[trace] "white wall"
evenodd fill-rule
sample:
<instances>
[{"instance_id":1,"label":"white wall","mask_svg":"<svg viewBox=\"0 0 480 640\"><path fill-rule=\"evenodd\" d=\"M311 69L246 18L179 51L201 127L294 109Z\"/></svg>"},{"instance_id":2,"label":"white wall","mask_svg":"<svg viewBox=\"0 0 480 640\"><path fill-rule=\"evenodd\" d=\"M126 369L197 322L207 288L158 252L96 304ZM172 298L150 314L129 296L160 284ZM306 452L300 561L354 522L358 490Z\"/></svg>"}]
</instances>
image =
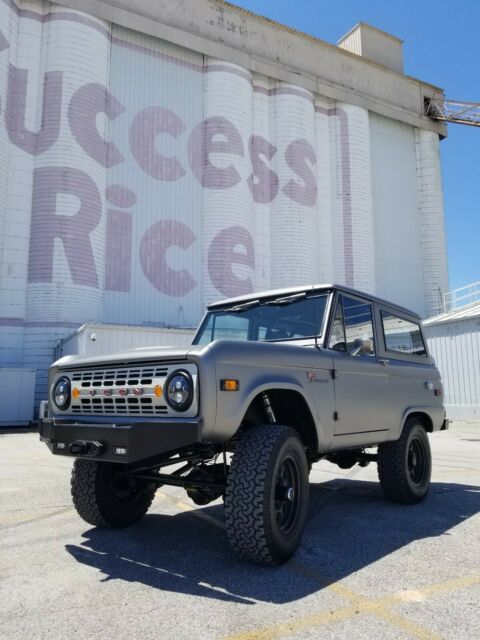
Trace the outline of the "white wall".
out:
<instances>
[{"instance_id":1,"label":"white wall","mask_svg":"<svg viewBox=\"0 0 480 640\"><path fill-rule=\"evenodd\" d=\"M414 131L411 126L370 113L370 120L373 217L375 230L376 274L377 294L413 310L424 316L425 308L419 227L419 200L418 196Z\"/></svg>"},{"instance_id":2,"label":"white wall","mask_svg":"<svg viewBox=\"0 0 480 640\"><path fill-rule=\"evenodd\" d=\"M57 351L57 357L69 355L92 356L97 356L122 350L146 347L171 346L183 346L191 344L194 334L194 330L180 329L165 329L112 325L89 324L83 326L73 334L62 341Z\"/></svg>"},{"instance_id":3,"label":"white wall","mask_svg":"<svg viewBox=\"0 0 480 640\"><path fill-rule=\"evenodd\" d=\"M16 4L0 2L0 27L4 44L0 53L0 255L0 365L39 367L37 394L45 394L46 366L57 341L85 321L172 326L195 326L209 301L265 288L335 281L379 294L423 312L423 297L440 284L446 269L437 139L379 116L372 116L362 107L338 102L225 61L205 56L40 0Z\"/></svg>"},{"instance_id":4,"label":"white wall","mask_svg":"<svg viewBox=\"0 0 480 640\"><path fill-rule=\"evenodd\" d=\"M434 358L441 374L445 392L445 402L447 409L447 416L452 419L463 420L478 420L480 416L480 318L471 318L457 321L424 326L430 352Z\"/></svg>"},{"instance_id":5,"label":"white wall","mask_svg":"<svg viewBox=\"0 0 480 640\"><path fill-rule=\"evenodd\" d=\"M426 317L439 313L442 309L442 295L449 290L443 199L439 141L438 135L430 131L414 129L417 164L417 177L418 201L420 218L419 222L422 269Z\"/></svg>"}]
</instances>

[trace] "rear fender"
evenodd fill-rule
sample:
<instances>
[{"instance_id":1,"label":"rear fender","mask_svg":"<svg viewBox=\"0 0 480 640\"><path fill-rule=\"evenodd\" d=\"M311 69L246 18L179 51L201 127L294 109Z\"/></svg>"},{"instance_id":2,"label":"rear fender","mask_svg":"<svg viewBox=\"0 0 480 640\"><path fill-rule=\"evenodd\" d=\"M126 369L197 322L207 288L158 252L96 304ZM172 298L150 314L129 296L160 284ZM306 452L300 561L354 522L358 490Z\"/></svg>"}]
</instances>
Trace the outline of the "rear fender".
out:
<instances>
[{"instance_id":1,"label":"rear fender","mask_svg":"<svg viewBox=\"0 0 480 640\"><path fill-rule=\"evenodd\" d=\"M413 415L420 414L425 417L427 422L426 427L427 431L436 431L440 430L444 421L444 408L441 404L440 406L413 406L406 409L403 415L401 425L400 423L397 437L399 438L407 419Z\"/></svg>"}]
</instances>

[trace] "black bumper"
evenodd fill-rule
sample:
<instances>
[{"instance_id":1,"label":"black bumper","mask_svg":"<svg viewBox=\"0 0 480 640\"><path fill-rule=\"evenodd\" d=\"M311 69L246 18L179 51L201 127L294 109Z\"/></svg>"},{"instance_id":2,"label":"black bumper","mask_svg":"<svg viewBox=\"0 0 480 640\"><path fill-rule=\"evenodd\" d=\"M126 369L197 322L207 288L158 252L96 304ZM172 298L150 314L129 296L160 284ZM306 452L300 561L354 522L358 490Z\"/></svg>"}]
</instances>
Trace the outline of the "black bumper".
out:
<instances>
[{"instance_id":1,"label":"black bumper","mask_svg":"<svg viewBox=\"0 0 480 640\"><path fill-rule=\"evenodd\" d=\"M52 419L40 420L40 437L54 454L72 457L80 457L129 464L157 457L200 442L201 421L191 420L156 422L133 422L127 425L97 424L81 423L69 421L56 421Z\"/></svg>"}]
</instances>

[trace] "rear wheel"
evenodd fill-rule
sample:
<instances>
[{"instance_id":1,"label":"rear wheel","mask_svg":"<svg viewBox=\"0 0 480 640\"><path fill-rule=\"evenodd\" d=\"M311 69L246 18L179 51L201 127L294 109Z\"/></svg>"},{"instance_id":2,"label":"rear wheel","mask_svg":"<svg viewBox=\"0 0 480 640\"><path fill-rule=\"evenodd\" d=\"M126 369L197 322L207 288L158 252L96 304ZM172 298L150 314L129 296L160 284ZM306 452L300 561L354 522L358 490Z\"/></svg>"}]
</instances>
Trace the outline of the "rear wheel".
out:
<instances>
[{"instance_id":1,"label":"rear wheel","mask_svg":"<svg viewBox=\"0 0 480 640\"><path fill-rule=\"evenodd\" d=\"M306 521L308 502L308 465L304 448L296 431L284 426L266 425L250 428L237 443L228 477L225 498L225 508L227 532L232 547L237 554L253 562L270 565L282 564L297 550Z\"/></svg>"},{"instance_id":2,"label":"rear wheel","mask_svg":"<svg viewBox=\"0 0 480 640\"><path fill-rule=\"evenodd\" d=\"M112 463L80 459L76 459L73 466L71 481L71 491L73 502L78 514L88 523L95 526L115 528L128 526L140 520L148 510L154 498L156 487L145 481L129 477L125 472L123 466Z\"/></svg>"},{"instance_id":3,"label":"rear wheel","mask_svg":"<svg viewBox=\"0 0 480 640\"><path fill-rule=\"evenodd\" d=\"M423 425L417 418L407 419L399 441L381 444L378 448L378 473L381 486L386 497L393 501L408 504L418 503L424 499L428 492L430 484L432 462L429 442L427 434Z\"/></svg>"}]
</instances>

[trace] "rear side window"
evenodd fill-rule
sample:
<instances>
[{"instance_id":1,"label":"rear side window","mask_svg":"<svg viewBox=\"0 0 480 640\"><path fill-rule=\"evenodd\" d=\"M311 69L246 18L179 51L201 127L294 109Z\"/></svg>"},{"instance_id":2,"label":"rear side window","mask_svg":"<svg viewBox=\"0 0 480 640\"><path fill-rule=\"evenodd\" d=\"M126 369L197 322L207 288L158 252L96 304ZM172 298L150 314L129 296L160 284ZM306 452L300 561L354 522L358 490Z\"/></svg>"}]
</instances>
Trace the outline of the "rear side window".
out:
<instances>
[{"instance_id":1,"label":"rear side window","mask_svg":"<svg viewBox=\"0 0 480 640\"><path fill-rule=\"evenodd\" d=\"M427 356L425 345L419 324L405 319L388 312L382 310L381 313L386 350L410 355Z\"/></svg>"}]
</instances>

